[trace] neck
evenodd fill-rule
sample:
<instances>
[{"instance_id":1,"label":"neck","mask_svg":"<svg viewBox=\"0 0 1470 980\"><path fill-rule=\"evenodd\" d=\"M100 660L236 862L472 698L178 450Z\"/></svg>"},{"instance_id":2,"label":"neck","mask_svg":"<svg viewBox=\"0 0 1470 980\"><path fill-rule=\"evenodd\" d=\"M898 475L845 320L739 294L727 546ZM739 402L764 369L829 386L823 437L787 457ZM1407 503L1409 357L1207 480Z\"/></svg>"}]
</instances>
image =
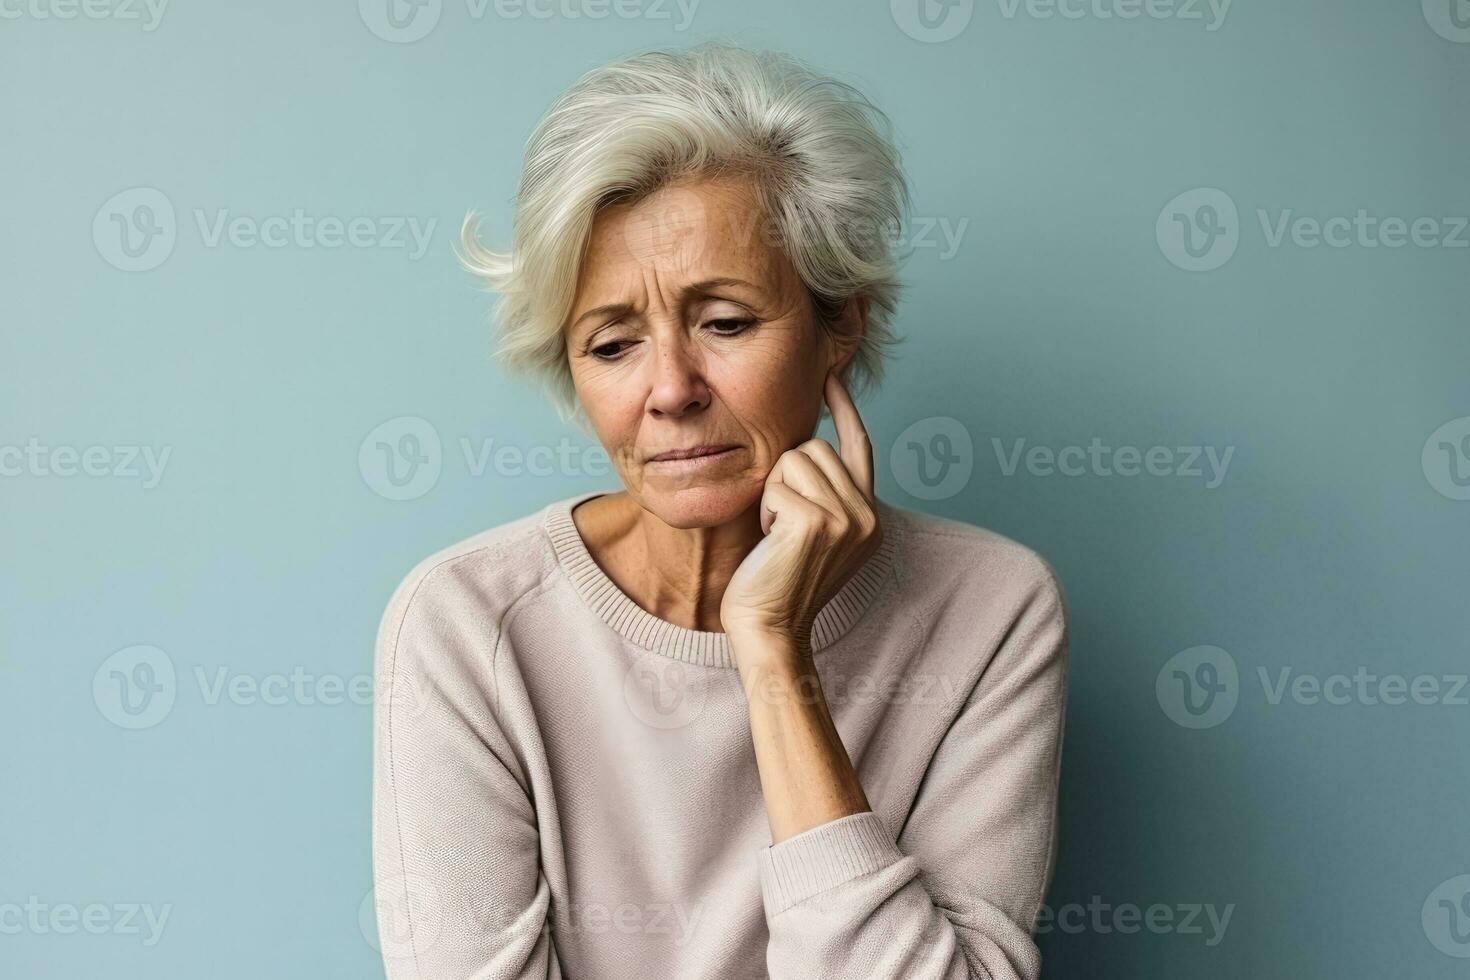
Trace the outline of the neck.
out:
<instances>
[{"instance_id":1,"label":"neck","mask_svg":"<svg viewBox=\"0 0 1470 980\"><path fill-rule=\"evenodd\" d=\"M674 528L637 504L625 491L598 497L573 509L573 519L590 554L612 581L639 606L658 617L686 629L723 632L719 611L726 586L741 562L761 538L758 502L732 521L712 527Z\"/></svg>"}]
</instances>

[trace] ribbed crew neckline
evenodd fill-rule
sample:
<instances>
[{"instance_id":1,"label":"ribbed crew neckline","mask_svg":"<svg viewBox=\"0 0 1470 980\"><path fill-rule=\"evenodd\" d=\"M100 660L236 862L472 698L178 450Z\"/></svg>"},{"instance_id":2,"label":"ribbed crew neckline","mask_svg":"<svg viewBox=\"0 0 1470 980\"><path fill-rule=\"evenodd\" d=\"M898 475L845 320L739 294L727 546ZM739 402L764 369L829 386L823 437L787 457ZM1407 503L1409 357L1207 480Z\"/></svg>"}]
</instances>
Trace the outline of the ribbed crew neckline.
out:
<instances>
[{"instance_id":1,"label":"ribbed crew neckline","mask_svg":"<svg viewBox=\"0 0 1470 980\"><path fill-rule=\"evenodd\" d=\"M734 670L735 662L726 633L683 628L647 612L616 586L591 556L573 520L572 511L580 503L614 492L597 489L547 504L542 522L558 561L588 607L624 639L642 649L689 663ZM813 655L839 638L859 620L874 600L888 576L894 562L896 529L891 520L884 520L884 541L815 617L811 640ZM889 508L882 501L878 502L880 516Z\"/></svg>"}]
</instances>

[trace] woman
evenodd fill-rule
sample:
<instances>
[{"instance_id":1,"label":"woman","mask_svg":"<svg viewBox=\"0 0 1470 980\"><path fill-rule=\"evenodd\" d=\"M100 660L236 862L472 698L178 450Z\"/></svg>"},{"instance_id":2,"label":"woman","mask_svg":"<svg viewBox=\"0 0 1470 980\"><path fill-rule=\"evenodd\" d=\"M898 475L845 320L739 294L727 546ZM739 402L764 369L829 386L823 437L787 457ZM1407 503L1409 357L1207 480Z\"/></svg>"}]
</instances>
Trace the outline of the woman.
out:
<instances>
[{"instance_id":1,"label":"woman","mask_svg":"<svg viewBox=\"0 0 1470 980\"><path fill-rule=\"evenodd\" d=\"M1051 875L1067 652L1064 601L1048 565L1024 546L967 524L897 508L875 498L871 445L847 386L878 377L898 285L886 235L907 204L899 162L882 116L855 91L783 57L715 45L635 57L591 72L556 103L528 146L510 256L484 251L466 223L467 263L499 291L504 361L545 376L564 411L590 427L610 454L623 489L574 495L439 553L415 568L393 597L380 629L378 674L388 685L376 713L374 840L379 928L389 978L425 978L1036 978L1040 960L1030 933ZM840 445L811 438L826 404Z\"/></svg>"}]
</instances>

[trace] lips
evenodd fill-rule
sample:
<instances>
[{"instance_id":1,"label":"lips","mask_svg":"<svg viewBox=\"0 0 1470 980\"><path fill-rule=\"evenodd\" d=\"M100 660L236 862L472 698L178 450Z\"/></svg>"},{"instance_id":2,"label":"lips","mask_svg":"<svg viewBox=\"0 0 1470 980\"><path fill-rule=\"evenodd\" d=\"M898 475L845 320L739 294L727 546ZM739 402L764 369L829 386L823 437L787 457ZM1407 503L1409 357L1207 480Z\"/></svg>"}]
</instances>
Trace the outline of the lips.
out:
<instances>
[{"instance_id":1,"label":"lips","mask_svg":"<svg viewBox=\"0 0 1470 980\"><path fill-rule=\"evenodd\" d=\"M649 458L648 462L661 462L690 460L719 455L732 451L738 447L732 445L710 444L665 451Z\"/></svg>"}]
</instances>

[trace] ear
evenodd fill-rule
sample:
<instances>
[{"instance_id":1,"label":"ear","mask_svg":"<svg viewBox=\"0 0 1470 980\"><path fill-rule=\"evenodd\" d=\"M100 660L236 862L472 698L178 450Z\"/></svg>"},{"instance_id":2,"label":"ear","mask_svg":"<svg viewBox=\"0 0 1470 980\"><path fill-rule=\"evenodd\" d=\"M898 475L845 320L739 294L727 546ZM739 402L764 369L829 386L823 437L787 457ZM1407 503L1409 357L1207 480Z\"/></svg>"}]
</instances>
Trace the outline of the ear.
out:
<instances>
[{"instance_id":1,"label":"ear","mask_svg":"<svg viewBox=\"0 0 1470 980\"><path fill-rule=\"evenodd\" d=\"M828 370L836 370L840 375L847 367L860 348L865 335L869 301L867 295L857 295L848 300L841 314L830 330L831 341Z\"/></svg>"}]
</instances>

